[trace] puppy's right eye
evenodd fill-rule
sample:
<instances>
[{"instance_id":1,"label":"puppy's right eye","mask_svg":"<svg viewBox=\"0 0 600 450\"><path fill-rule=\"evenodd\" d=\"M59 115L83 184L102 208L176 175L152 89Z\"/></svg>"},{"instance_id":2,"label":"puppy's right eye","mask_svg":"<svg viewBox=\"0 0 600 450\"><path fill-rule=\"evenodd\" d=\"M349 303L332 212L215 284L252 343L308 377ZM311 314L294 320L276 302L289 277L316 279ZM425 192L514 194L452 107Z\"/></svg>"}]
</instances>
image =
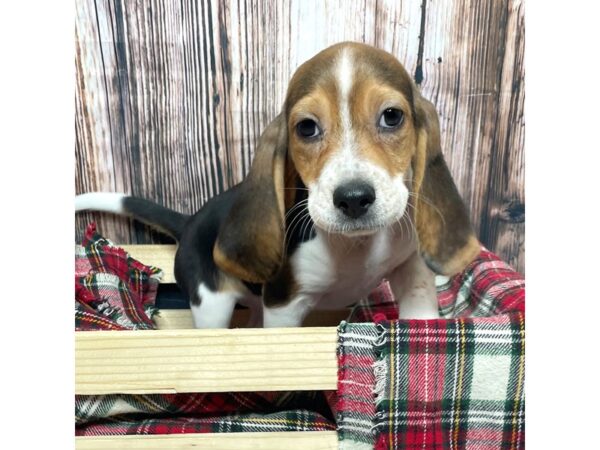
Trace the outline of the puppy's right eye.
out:
<instances>
[{"instance_id":1,"label":"puppy's right eye","mask_svg":"<svg viewBox=\"0 0 600 450\"><path fill-rule=\"evenodd\" d=\"M319 137L318 136L322 133L315 121L310 119L306 119L299 122L296 126L296 132L301 138L308 139Z\"/></svg>"}]
</instances>

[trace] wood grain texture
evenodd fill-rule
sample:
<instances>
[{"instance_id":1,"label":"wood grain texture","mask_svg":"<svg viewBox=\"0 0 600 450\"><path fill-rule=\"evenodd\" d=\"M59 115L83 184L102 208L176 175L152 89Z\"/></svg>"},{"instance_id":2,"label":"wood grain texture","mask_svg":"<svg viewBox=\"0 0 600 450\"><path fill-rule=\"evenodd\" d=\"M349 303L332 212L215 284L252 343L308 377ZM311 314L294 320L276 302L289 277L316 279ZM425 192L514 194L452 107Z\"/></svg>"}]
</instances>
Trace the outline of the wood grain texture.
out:
<instances>
[{"instance_id":1,"label":"wood grain texture","mask_svg":"<svg viewBox=\"0 0 600 450\"><path fill-rule=\"evenodd\" d=\"M325 47L343 40L361 41L393 52L413 75L426 97L434 102L440 114L444 154L467 205L481 241L515 267L524 272L524 131L523 110L524 88L524 6L522 0L365 0L350 2L339 0L235 0L178 2L153 0L76 0L76 50L76 192L120 191L148 198L182 212L193 213L210 197L240 181L248 170L258 134L280 109L289 78L299 65ZM158 233L125 219L89 213L76 217L77 240L88 221L97 220L101 232L115 241L126 243L169 242Z\"/></svg>"},{"instance_id":2,"label":"wood grain texture","mask_svg":"<svg viewBox=\"0 0 600 450\"><path fill-rule=\"evenodd\" d=\"M306 327L308 328L205 330L162 330L75 332L75 394L90 395L117 393L160 393L313 390L333 390L337 389L337 327Z\"/></svg>"},{"instance_id":3,"label":"wood grain texture","mask_svg":"<svg viewBox=\"0 0 600 450\"><path fill-rule=\"evenodd\" d=\"M191 312L189 309L162 309L153 318L158 329L195 329ZM314 310L307 316L302 325L308 327L337 327L341 321L346 320L350 316L351 308L338 310ZM250 313L248 309L236 309L233 315L230 327L232 328L245 327L250 318Z\"/></svg>"},{"instance_id":4,"label":"wood grain texture","mask_svg":"<svg viewBox=\"0 0 600 450\"><path fill-rule=\"evenodd\" d=\"M227 433L180 434L164 435L140 435L120 436L76 437L74 447L78 450L103 450L124 449L131 450L135 449L144 450L182 449L199 448L213 450L228 450L232 449L241 450L259 449L264 450L307 450L334 450L338 448L337 432L333 431L320 431L318 432L261 432Z\"/></svg>"}]
</instances>

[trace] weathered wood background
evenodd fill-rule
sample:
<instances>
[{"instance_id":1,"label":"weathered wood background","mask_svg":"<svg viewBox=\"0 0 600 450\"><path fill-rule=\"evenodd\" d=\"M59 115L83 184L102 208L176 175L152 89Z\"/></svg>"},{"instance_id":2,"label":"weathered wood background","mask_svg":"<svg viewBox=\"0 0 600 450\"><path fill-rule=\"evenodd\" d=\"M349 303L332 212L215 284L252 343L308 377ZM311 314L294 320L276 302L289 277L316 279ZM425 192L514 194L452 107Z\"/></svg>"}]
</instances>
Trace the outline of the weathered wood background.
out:
<instances>
[{"instance_id":1,"label":"weathered wood background","mask_svg":"<svg viewBox=\"0 0 600 450\"><path fill-rule=\"evenodd\" d=\"M154 200L182 212L193 212L212 196L240 181L248 169L257 137L282 104L288 80L299 65L325 47L343 40L361 41L392 52L412 72L424 95L436 104L441 120L444 153L456 182L466 202L481 241L515 267L524 272L524 130L523 111L524 89L524 6L522 0L328 0L224 0L218 1L126 0L76 0L76 192L94 191L125 192ZM88 221L96 220L102 233L120 243L166 242L162 236L128 220L99 214L81 214L76 218L77 239Z\"/></svg>"}]
</instances>

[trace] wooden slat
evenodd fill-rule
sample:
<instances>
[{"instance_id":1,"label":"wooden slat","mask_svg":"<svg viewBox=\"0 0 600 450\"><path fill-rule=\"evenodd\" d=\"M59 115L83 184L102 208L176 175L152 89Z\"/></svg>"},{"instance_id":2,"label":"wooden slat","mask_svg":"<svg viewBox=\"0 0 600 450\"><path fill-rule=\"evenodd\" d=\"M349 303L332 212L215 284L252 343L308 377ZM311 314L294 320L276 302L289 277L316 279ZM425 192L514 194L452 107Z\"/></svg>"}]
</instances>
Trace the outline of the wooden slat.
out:
<instances>
[{"instance_id":1,"label":"wooden slat","mask_svg":"<svg viewBox=\"0 0 600 450\"><path fill-rule=\"evenodd\" d=\"M79 332L75 334L75 390L77 394L142 393L215 392L240 391L319 390L337 389L337 368L336 353L337 331L335 327L306 328L207 330L164 330Z\"/></svg>"},{"instance_id":2,"label":"wooden slat","mask_svg":"<svg viewBox=\"0 0 600 450\"><path fill-rule=\"evenodd\" d=\"M118 245L128 252L131 256L147 265L155 266L163 270L164 274L160 282L167 283L175 283L174 270L174 258L176 249L176 245Z\"/></svg>"},{"instance_id":3,"label":"wooden slat","mask_svg":"<svg viewBox=\"0 0 600 450\"><path fill-rule=\"evenodd\" d=\"M76 437L76 450L104 450L123 449L132 450L136 449L143 450L181 449L196 448L215 450L228 450L232 449L241 450L259 449L264 450L307 450L333 450L338 448L337 432L332 431L322 432L264 432L230 433L185 434L159 435L83 437Z\"/></svg>"},{"instance_id":4,"label":"wooden slat","mask_svg":"<svg viewBox=\"0 0 600 450\"><path fill-rule=\"evenodd\" d=\"M152 318L158 329L164 330L169 329L171 330L176 329L194 329L193 319L190 310L182 309L176 309L170 310L166 309L162 309ZM245 318L248 314L244 314ZM240 323L244 320L240 319ZM237 310L235 316L237 316Z\"/></svg>"},{"instance_id":5,"label":"wooden slat","mask_svg":"<svg viewBox=\"0 0 600 450\"><path fill-rule=\"evenodd\" d=\"M154 320L158 329L195 329L190 309L161 309L158 314L154 316ZM303 326L310 327L324 327L337 326L342 320L346 320L350 314L350 309L342 310L318 310L312 311L304 321ZM235 310L231 323L231 328L245 327L249 319L249 310L245 309Z\"/></svg>"}]
</instances>

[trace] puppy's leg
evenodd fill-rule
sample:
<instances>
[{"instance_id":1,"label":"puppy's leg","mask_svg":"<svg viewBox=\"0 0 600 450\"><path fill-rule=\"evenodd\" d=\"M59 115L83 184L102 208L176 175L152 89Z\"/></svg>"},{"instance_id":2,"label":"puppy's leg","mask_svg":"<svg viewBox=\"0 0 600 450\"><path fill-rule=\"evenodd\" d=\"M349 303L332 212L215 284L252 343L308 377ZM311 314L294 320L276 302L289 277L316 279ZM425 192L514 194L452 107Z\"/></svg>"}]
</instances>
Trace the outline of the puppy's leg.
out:
<instances>
[{"instance_id":1,"label":"puppy's leg","mask_svg":"<svg viewBox=\"0 0 600 450\"><path fill-rule=\"evenodd\" d=\"M228 328L230 323L235 306L240 296L238 292L230 291L216 292L211 290L202 282L197 289L197 298L190 302L194 323L196 328L206 329L213 328Z\"/></svg>"},{"instance_id":2,"label":"puppy's leg","mask_svg":"<svg viewBox=\"0 0 600 450\"><path fill-rule=\"evenodd\" d=\"M313 296L301 294L295 297L288 303L283 305L273 306L268 307L264 305L263 312L263 322L265 328L284 327L299 327L308 313L313 309L318 300Z\"/></svg>"},{"instance_id":3,"label":"puppy's leg","mask_svg":"<svg viewBox=\"0 0 600 450\"><path fill-rule=\"evenodd\" d=\"M435 281L435 275L426 265L418 251L416 251L410 256L408 260L394 270L389 277L390 285L399 306L399 317L402 319L432 319L439 318L439 314Z\"/></svg>"}]
</instances>

